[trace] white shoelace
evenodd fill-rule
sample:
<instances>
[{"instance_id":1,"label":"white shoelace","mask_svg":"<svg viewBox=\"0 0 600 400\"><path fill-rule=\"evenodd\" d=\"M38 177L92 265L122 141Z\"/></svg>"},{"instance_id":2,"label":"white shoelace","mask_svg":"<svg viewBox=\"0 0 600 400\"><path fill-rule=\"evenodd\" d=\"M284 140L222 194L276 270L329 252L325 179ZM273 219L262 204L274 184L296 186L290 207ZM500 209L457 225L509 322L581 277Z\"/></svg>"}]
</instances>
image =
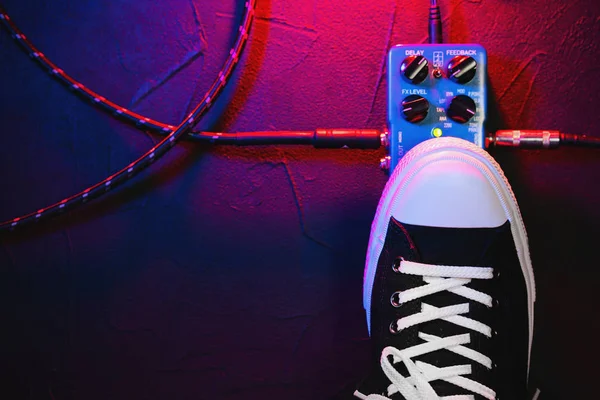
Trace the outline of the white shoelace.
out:
<instances>
[{"instance_id":1,"label":"white shoelace","mask_svg":"<svg viewBox=\"0 0 600 400\"><path fill-rule=\"evenodd\" d=\"M381 367L391 383L387 389L388 397L398 392L407 400L474 400L474 395L463 395L439 397L429 382L437 380L443 380L474 394L478 394L487 399L494 400L496 395L492 389L464 376L471 374L471 364L440 368L421 361L413 361L413 358L432 352L443 349L453 352L491 369L493 364L489 357L465 346L471 342L470 333L446 337L440 337L420 332L417 336L426 342L402 350L389 346L383 349L381 357ZM423 276L424 285L398 293L397 303L401 304L443 291L447 291L487 306L492 307L492 297L486 294L467 287L472 279L493 279L493 269L486 267L474 267L431 265L406 261L402 261L399 268L400 273ZM478 321L462 316L469 312L469 303L465 303L438 308L423 302L421 312L404 317L396 321L397 331L425 322L441 319L487 336L491 338L492 332L490 327ZM390 400L386 397L376 394L366 396L357 391L354 396L364 400ZM400 374L392 365L402 361L410 375L406 377ZM393 363L389 361L389 356L393 356Z\"/></svg>"}]
</instances>

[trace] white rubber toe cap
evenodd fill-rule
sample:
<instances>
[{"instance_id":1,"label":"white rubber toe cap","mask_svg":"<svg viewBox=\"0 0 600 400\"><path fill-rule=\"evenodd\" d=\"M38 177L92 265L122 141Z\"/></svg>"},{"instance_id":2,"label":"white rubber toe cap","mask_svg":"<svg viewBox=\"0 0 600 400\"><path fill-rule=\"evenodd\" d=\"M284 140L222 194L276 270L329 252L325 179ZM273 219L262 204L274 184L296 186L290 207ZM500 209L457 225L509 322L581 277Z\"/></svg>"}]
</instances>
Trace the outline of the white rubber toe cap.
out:
<instances>
[{"instance_id":1,"label":"white rubber toe cap","mask_svg":"<svg viewBox=\"0 0 600 400\"><path fill-rule=\"evenodd\" d=\"M443 159L442 153L437 155L442 158L426 165L412 176L391 206L391 215L399 221L404 223L424 226L447 227L498 227L507 221L506 214L494 188L483 173L474 166L463 161Z\"/></svg>"},{"instance_id":2,"label":"white rubber toe cap","mask_svg":"<svg viewBox=\"0 0 600 400\"><path fill-rule=\"evenodd\" d=\"M527 288L529 315L529 353L532 347L535 294L535 283L525 228L515 196L500 166L484 149L464 140L451 137L443 137L422 142L406 153L392 173L383 191L372 226L365 265L363 292L363 303L366 311L367 323L370 334L371 296L379 259L383 248L391 216L403 223L425 226L472 228L499 227L509 220L511 230Z\"/></svg>"}]
</instances>

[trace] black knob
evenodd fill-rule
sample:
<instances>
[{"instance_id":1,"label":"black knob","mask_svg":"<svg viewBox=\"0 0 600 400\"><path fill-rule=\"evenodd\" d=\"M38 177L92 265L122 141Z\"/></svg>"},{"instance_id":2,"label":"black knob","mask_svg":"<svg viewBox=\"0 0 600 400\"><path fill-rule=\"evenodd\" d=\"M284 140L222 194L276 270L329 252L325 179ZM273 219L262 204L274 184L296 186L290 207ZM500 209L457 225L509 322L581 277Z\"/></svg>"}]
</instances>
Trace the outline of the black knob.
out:
<instances>
[{"instance_id":1,"label":"black knob","mask_svg":"<svg viewBox=\"0 0 600 400\"><path fill-rule=\"evenodd\" d=\"M474 100L469 97L465 95L459 95L453 98L447 110L447 114L453 121L461 123L465 123L472 119L476 113L477 109Z\"/></svg>"},{"instance_id":2,"label":"black knob","mask_svg":"<svg viewBox=\"0 0 600 400\"><path fill-rule=\"evenodd\" d=\"M401 105L404 118L408 121L412 123L417 123L423 120L427 117L429 110L429 104L428 100L420 96L416 95L410 95L403 100Z\"/></svg>"},{"instance_id":3,"label":"black knob","mask_svg":"<svg viewBox=\"0 0 600 400\"><path fill-rule=\"evenodd\" d=\"M452 59L448 65L448 77L452 80L458 83L463 84L470 82L475 76L477 67L477 62L472 57L466 56L457 56Z\"/></svg>"},{"instance_id":4,"label":"black knob","mask_svg":"<svg viewBox=\"0 0 600 400\"><path fill-rule=\"evenodd\" d=\"M418 55L419 56L410 56L405 59L402 63L400 67L401 72L404 79L410 83L417 84L421 83L427 78L429 71L428 63L427 59L422 56Z\"/></svg>"}]
</instances>

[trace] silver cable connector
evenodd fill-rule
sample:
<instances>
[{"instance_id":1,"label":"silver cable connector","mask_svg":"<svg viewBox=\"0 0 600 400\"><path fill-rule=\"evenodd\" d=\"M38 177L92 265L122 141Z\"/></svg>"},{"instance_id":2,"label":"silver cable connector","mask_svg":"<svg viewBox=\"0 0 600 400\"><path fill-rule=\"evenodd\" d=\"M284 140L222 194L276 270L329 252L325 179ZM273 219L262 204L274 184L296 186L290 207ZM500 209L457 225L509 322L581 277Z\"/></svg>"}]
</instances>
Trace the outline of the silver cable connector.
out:
<instances>
[{"instance_id":1,"label":"silver cable connector","mask_svg":"<svg viewBox=\"0 0 600 400\"><path fill-rule=\"evenodd\" d=\"M380 159L380 168L385 171L389 171L391 164L391 158L390 156L386 156L386 157Z\"/></svg>"},{"instance_id":2,"label":"silver cable connector","mask_svg":"<svg viewBox=\"0 0 600 400\"><path fill-rule=\"evenodd\" d=\"M560 132L553 130L499 130L486 138L486 147L510 147L533 148L553 148L558 147L560 140Z\"/></svg>"},{"instance_id":3,"label":"silver cable connector","mask_svg":"<svg viewBox=\"0 0 600 400\"><path fill-rule=\"evenodd\" d=\"M388 148L389 144L389 132L386 130L385 130L381 133L380 138L381 147Z\"/></svg>"}]
</instances>

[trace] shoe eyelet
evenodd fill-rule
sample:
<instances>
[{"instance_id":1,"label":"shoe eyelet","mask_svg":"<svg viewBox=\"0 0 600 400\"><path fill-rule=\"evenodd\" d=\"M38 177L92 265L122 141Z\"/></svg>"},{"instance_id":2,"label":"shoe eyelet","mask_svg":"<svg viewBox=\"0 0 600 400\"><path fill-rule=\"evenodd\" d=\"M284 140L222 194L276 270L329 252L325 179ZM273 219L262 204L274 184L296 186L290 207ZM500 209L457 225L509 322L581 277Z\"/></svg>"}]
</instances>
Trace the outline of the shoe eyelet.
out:
<instances>
[{"instance_id":1,"label":"shoe eyelet","mask_svg":"<svg viewBox=\"0 0 600 400\"><path fill-rule=\"evenodd\" d=\"M399 296L401 292L399 291L397 291L393 293L390 298L390 302L393 307L397 308L401 306L401 304L399 301Z\"/></svg>"},{"instance_id":2,"label":"shoe eyelet","mask_svg":"<svg viewBox=\"0 0 600 400\"><path fill-rule=\"evenodd\" d=\"M500 300L499 300L495 298L494 298L492 303L494 308L496 308L500 307Z\"/></svg>"},{"instance_id":3,"label":"shoe eyelet","mask_svg":"<svg viewBox=\"0 0 600 400\"><path fill-rule=\"evenodd\" d=\"M401 329L398 329L397 325L397 321L392 321L390 324L389 329L390 333L394 335L400 333Z\"/></svg>"},{"instance_id":4,"label":"shoe eyelet","mask_svg":"<svg viewBox=\"0 0 600 400\"><path fill-rule=\"evenodd\" d=\"M402 261L406 261L405 260L403 257L399 256L394 261L392 265L392 270L396 273L400 273L400 265Z\"/></svg>"}]
</instances>

